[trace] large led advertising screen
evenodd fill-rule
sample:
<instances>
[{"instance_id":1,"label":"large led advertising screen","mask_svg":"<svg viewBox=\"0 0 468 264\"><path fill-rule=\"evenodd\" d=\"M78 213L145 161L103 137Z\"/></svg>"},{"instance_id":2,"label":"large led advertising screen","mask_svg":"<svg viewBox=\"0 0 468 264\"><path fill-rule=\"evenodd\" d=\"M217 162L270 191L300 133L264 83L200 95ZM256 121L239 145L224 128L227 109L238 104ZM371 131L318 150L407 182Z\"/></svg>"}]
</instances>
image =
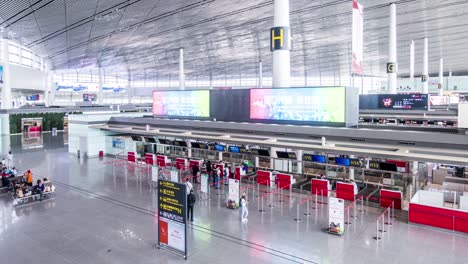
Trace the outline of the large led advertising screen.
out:
<instances>
[{"instance_id":1,"label":"large led advertising screen","mask_svg":"<svg viewBox=\"0 0 468 264\"><path fill-rule=\"evenodd\" d=\"M195 91L153 91L153 114L157 116L169 116L192 117L210 117L210 90L197 90Z\"/></svg>"},{"instance_id":2,"label":"large led advertising screen","mask_svg":"<svg viewBox=\"0 0 468 264\"><path fill-rule=\"evenodd\" d=\"M379 109L402 109L423 110L427 110L429 105L429 99L427 94L380 94L378 97L378 105Z\"/></svg>"},{"instance_id":3,"label":"large led advertising screen","mask_svg":"<svg viewBox=\"0 0 468 264\"><path fill-rule=\"evenodd\" d=\"M257 89L250 89L250 119L255 120L286 121L317 122L344 123L345 119L346 91L345 87L317 87L317 88Z\"/></svg>"}]
</instances>

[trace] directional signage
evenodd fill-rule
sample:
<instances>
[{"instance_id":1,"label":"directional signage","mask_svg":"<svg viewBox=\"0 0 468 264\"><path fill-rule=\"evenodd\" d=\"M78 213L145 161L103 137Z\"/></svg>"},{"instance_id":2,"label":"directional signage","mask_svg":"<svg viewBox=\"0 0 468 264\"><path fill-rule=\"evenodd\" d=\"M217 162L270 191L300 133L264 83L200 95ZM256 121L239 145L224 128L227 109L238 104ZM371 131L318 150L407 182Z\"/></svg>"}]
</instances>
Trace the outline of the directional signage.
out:
<instances>
[{"instance_id":1,"label":"directional signage","mask_svg":"<svg viewBox=\"0 0 468 264\"><path fill-rule=\"evenodd\" d=\"M163 246L182 253L187 257L186 222L187 200L186 185L179 183L161 180L158 186L158 225L159 229L158 236L158 247Z\"/></svg>"}]
</instances>

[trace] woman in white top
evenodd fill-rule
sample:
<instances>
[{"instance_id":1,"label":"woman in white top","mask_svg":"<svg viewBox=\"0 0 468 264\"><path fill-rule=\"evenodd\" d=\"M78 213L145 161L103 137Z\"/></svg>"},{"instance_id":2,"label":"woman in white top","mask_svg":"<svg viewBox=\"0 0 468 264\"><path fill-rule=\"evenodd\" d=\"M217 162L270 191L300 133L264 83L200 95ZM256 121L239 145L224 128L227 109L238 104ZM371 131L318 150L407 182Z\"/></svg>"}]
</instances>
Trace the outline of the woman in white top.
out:
<instances>
[{"instance_id":1,"label":"woman in white top","mask_svg":"<svg viewBox=\"0 0 468 264\"><path fill-rule=\"evenodd\" d=\"M240 203L241 207L241 221L244 222L248 222L248 218L247 220L248 215L248 211L247 204L246 195L247 194L243 193Z\"/></svg>"}]
</instances>

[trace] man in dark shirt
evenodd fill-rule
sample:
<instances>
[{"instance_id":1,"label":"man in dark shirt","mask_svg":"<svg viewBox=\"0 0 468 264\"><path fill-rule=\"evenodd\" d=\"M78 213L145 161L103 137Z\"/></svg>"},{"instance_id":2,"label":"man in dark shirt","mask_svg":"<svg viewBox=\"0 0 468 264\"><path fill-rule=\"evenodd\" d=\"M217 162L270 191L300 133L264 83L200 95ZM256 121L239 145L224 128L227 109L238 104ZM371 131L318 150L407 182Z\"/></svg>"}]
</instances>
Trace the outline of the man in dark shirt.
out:
<instances>
[{"instance_id":1,"label":"man in dark shirt","mask_svg":"<svg viewBox=\"0 0 468 264\"><path fill-rule=\"evenodd\" d=\"M187 209L188 207L187 216L187 220L194 222L193 221L193 211L194 205L196 201L195 196L193 193L193 190L190 190L190 192L187 197Z\"/></svg>"}]
</instances>

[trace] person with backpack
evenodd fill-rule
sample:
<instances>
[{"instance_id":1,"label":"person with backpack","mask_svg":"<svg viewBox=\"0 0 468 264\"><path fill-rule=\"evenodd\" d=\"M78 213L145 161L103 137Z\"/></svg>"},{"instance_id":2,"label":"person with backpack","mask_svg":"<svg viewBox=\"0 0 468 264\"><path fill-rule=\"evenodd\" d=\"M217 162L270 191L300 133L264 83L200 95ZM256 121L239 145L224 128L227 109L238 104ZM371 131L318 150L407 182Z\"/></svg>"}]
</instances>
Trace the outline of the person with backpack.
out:
<instances>
[{"instance_id":1,"label":"person with backpack","mask_svg":"<svg viewBox=\"0 0 468 264\"><path fill-rule=\"evenodd\" d=\"M190 192L187 197L187 220L193 222L193 213L194 205L196 201L195 195L193 194L193 190L190 190Z\"/></svg>"}]
</instances>

